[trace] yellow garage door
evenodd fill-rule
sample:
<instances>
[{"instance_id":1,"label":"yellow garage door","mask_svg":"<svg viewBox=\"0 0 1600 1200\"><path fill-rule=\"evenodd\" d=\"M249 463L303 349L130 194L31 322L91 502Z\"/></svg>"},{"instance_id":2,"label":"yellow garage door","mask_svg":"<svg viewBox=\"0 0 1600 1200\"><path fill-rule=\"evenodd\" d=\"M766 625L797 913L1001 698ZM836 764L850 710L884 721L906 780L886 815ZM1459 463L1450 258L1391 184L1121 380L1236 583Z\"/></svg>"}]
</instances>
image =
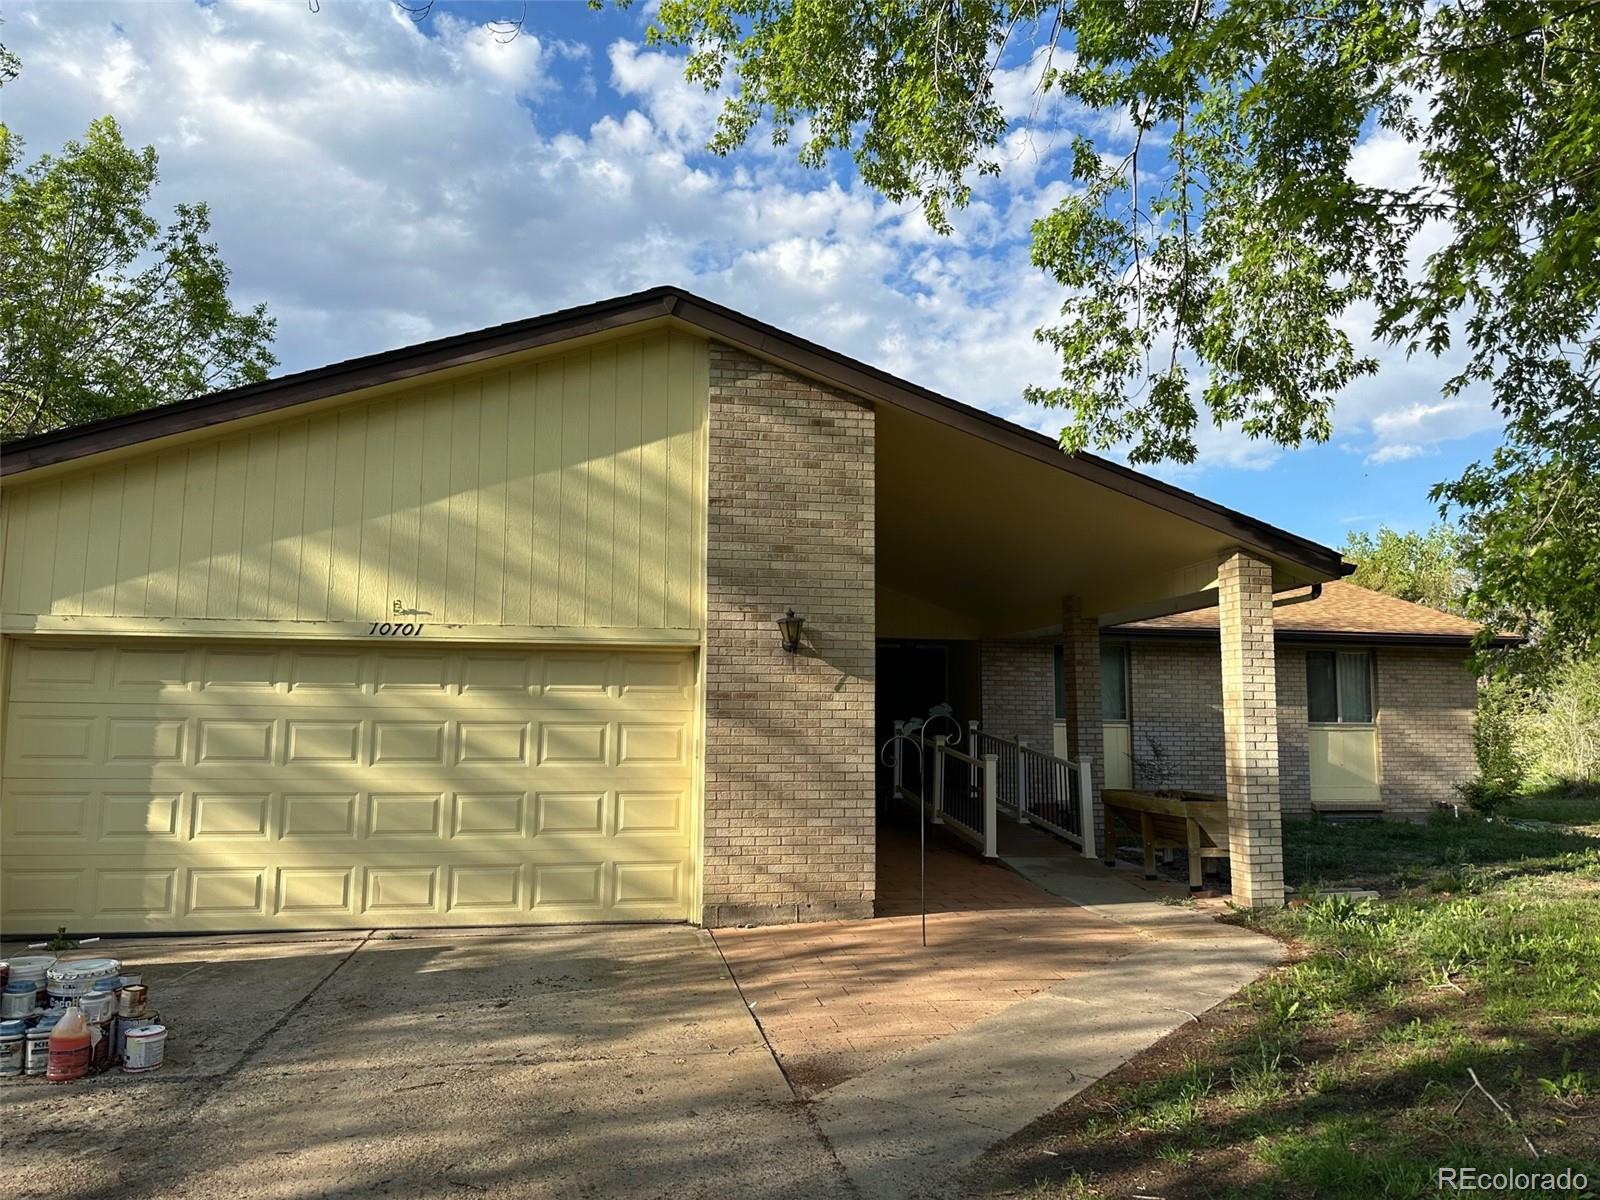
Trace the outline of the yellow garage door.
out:
<instances>
[{"instance_id":1,"label":"yellow garage door","mask_svg":"<svg viewBox=\"0 0 1600 1200\"><path fill-rule=\"evenodd\" d=\"M387 643L369 648L156 643L93 645L34 642L14 646L0 797L0 891L6 932L70 927L81 931L359 927L685 918L690 914L696 699L692 653L640 651L448 649Z\"/></svg>"}]
</instances>

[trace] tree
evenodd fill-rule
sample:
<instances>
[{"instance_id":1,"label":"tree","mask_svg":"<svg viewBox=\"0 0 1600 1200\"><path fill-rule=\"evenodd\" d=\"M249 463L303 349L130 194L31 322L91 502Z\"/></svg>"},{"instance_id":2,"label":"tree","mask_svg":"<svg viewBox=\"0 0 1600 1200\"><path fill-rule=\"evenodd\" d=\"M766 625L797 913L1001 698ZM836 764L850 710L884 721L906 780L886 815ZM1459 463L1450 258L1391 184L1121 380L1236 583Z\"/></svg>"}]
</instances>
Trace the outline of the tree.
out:
<instances>
[{"instance_id":1,"label":"tree","mask_svg":"<svg viewBox=\"0 0 1600 1200\"><path fill-rule=\"evenodd\" d=\"M1484 383L1507 424L1506 450L1434 493L1467 533L1476 607L1543 613L1576 646L1600 641L1600 479L1595 462L1600 412L1600 3L1578 0L987 0L958 4L906 0L663 0L653 37L688 49L687 78L727 92L712 149L731 153L768 121L774 143L798 139L798 160L813 167L848 152L864 181L895 201L917 201L935 228L947 231L980 175L996 173L1008 123L994 89L995 72L1031 46L1041 88L1091 110L1114 134L1076 137L1066 175L1072 190L1033 227L1032 260L1065 288L1061 322L1036 334L1061 355L1061 381L1028 389L1030 399L1066 409L1065 449L1125 447L1133 462L1193 461L1202 408L1209 419L1288 446L1329 437L1338 392L1378 366L1344 331L1361 304L1375 311L1373 334L1412 353L1442 354L1461 341L1466 364L1444 387L1450 395ZM1375 129L1406 141L1418 155L1420 182L1402 187L1360 182L1351 169L1356 144ZM1443 237L1442 247L1422 256L1422 238Z\"/></svg>"},{"instance_id":2,"label":"tree","mask_svg":"<svg viewBox=\"0 0 1600 1200\"><path fill-rule=\"evenodd\" d=\"M135 152L125 145L115 120L105 116L91 125L83 142L69 141L59 156L45 155L27 169L17 168L23 145L7 126L0 126L0 433L8 439L175 401L220 387L263 380L276 361L269 349L276 324L261 304L241 312L228 299L229 274L216 245L208 241L209 219L206 204L178 204L166 228L146 212L158 175L154 148Z\"/></svg>"},{"instance_id":3,"label":"tree","mask_svg":"<svg viewBox=\"0 0 1600 1200\"><path fill-rule=\"evenodd\" d=\"M1472 579L1462 565L1460 536L1448 525L1438 525L1425 532L1414 531L1398 532L1383 524L1375 535L1351 531L1341 553L1358 566L1350 581L1366 588L1445 611L1466 615L1465 598Z\"/></svg>"}]
</instances>

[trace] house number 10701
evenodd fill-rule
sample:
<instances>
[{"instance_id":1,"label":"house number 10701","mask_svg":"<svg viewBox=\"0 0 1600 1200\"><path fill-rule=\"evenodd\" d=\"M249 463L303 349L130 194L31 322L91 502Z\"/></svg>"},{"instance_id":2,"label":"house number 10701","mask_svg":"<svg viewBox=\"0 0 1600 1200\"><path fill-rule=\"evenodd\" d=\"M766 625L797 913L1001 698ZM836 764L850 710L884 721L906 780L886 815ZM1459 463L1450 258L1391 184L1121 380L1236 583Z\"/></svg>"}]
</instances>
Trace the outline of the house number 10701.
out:
<instances>
[{"instance_id":1,"label":"house number 10701","mask_svg":"<svg viewBox=\"0 0 1600 1200\"><path fill-rule=\"evenodd\" d=\"M369 630L369 636L396 637L410 637L420 635L424 627L423 623L407 623L373 622Z\"/></svg>"}]
</instances>

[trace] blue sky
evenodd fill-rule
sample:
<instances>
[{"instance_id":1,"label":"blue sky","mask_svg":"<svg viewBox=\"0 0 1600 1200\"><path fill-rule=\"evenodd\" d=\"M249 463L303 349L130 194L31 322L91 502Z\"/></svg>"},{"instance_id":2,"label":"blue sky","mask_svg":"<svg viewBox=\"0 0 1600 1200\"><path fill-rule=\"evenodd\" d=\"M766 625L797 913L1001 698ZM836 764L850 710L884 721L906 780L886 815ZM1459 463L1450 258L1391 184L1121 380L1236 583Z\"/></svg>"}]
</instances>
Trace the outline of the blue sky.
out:
<instances>
[{"instance_id":1,"label":"blue sky","mask_svg":"<svg viewBox=\"0 0 1600 1200\"><path fill-rule=\"evenodd\" d=\"M801 171L788 152L760 142L725 160L704 153L717 102L682 82L680 58L644 44L650 6L593 13L581 4L529 5L525 33L502 45L482 25L517 4L440 5L421 28L383 0L322 0L319 12L293 0L66 4L12 0L0 36L23 60L23 75L0 95L0 111L33 156L58 148L100 114L116 115L131 142L156 146L163 170L157 205L206 199L239 303L266 302L278 318L281 370L293 370L665 283L676 283L913 380L1053 434L1060 417L1021 403L1023 386L1055 378L1055 362L1030 334L1057 311L1061 294L1026 263L1029 224L1064 195L1065 152L1075 131L1115 137L1103 122L1032 90L1038 67L1023 46L996 81L1012 123L999 179L983 181L951 238L935 237L913 208L891 205L860 186L846 162L827 172ZM1451 366L1376 347L1384 368L1341 399L1330 444L1287 452L1228 430L1204 429L1199 463L1152 473L1312 538L1339 545L1349 529L1426 526L1435 515L1426 490L1494 449L1499 425L1481 391L1445 401L1438 391ZM1358 149L1355 173L1374 182L1404 183L1417 169L1408 147L1377 133ZM1361 337L1361 313L1347 327Z\"/></svg>"}]
</instances>

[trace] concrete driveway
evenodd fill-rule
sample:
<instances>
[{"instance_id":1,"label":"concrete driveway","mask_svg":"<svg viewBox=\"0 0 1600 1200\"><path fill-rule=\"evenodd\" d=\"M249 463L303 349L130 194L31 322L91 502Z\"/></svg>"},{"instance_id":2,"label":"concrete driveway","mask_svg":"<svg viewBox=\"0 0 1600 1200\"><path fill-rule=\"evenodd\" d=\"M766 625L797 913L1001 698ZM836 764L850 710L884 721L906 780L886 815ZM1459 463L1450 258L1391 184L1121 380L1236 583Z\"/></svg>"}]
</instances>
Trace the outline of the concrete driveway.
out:
<instances>
[{"instance_id":1,"label":"concrete driveway","mask_svg":"<svg viewBox=\"0 0 1600 1200\"><path fill-rule=\"evenodd\" d=\"M594 927L106 942L94 947L141 969L169 1034L167 1064L154 1075L112 1075L64 1086L8 1078L0 1088L6 1194L21 1197L239 1196L284 1198L385 1196L828 1197L850 1194L839 1168L786 1084L708 935L688 927Z\"/></svg>"}]
</instances>

